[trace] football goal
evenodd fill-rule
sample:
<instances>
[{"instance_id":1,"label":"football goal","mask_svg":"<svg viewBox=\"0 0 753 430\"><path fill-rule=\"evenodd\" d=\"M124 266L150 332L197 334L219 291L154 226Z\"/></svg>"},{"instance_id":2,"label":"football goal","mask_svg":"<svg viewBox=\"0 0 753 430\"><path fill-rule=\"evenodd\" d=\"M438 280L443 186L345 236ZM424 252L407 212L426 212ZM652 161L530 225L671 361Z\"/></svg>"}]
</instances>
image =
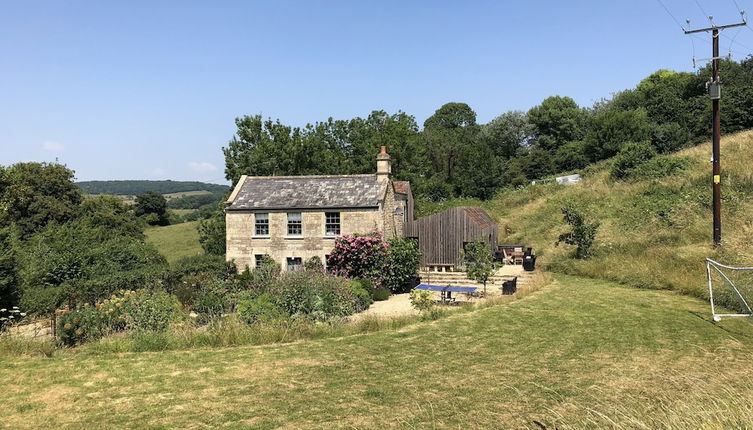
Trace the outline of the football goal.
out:
<instances>
[{"instance_id":1,"label":"football goal","mask_svg":"<svg viewBox=\"0 0 753 430\"><path fill-rule=\"evenodd\" d=\"M753 313L748 303L753 297L753 267L736 267L721 264L707 257L706 262L710 304L713 319L718 322L724 317L751 317Z\"/></svg>"}]
</instances>

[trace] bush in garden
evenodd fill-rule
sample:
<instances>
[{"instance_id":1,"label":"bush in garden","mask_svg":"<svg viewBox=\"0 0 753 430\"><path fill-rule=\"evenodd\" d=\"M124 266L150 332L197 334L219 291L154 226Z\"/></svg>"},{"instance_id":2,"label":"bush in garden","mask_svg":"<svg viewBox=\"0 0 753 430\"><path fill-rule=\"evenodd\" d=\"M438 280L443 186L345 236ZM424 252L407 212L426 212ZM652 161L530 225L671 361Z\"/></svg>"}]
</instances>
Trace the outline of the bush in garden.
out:
<instances>
[{"instance_id":1,"label":"bush in garden","mask_svg":"<svg viewBox=\"0 0 753 430\"><path fill-rule=\"evenodd\" d=\"M175 263L172 268L172 272L173 276L179 278L186 275L197 275L201 273L210 273L221 279L228 279L237 273L235 265L232 261L226 261L223 256L208 254L192 256L182 258Z\"/></svg>"},{"instance_id":2,"label":"bush in garden","mask_svg":"<svg viewBox=\"0 0 753 430\"><path fill-rule=\"evenodd\" d=\"M358 312L368 309L373 302L374 301L369 291L373 289L373 285L370 281L362 280L352 280L350 282L351 294L355 301L355 311Z\"/></svg>"},{"instance_id":3,"label":"bush in garden","mask_svg":"<svg viewBox=\"0 0 753 430\"><path fill-rule=\"evenodd\" d=\"M162 291L134 290L123 291L93 305L86 304L58 317L58 336L63 344L71 346L100 338L114 332L125 330L143 330L160 331L165 330L171 322L181 315L180 306L177 298Z\"/></svg>"},{"instance_id":4,"label":"bush in garden","mask_svg":"<svg viewBox=\"0 0 753 430\"><path fill-rule=\"evenodd\" d=\"M126 329L137 330L164 331L181 313L181 307L178 299L174 296L160 290L137 290L139 291L125 293L125 299L121 309Z\"/></svg>"},{"instance_id":5,"label":"bush in garden","mask_svg":"<svg viewBox=\"0 0 753 430\"><path fill-rule=\"evenodd\" d=\"M409 284L411 279L415 277L419 270L421 254L419 250L417 241L406 238L396 237L388 240L387 257L387 262L385 267L381 274L381 286L387 288L394 293L400 293L409 291L412 286Z\"/></svg>"},{"instance_id":6,"label":"bush in garden","mask_svg":"<svg viewBox=\"0 0 753 430\"><path fill-rule=\"evenodd\" d=\"M274 281L267 292L274 297L277 303L286 314L292 316L301 315L320 320L330 317L345 316L350 315L360 309L361 300L354 292L349 280L327 274L308 273L304 271L288 273Z\"/></svg>"},{"instance_id":7,"label":"bush in garden","mask_svg":"<svg viewBox=\"0 0 753 430\"><path fill-rule=\"evenodd\" d=\"M368 235L344 235L336 239L334 249L328 257L327 264L332 272L340 276L351 278L372 279L377 285L381 279L381 273L386 268L388 244L382 240L382 233L376 231Z\"/></svg>"},{"instance_id":8,"label":"bush in garden","mask_svg":"<svg viewBox=\"0 0 753 430\"><path fill-rule=\"evenodd\" d=\"M210 281L200 287L196 293L192 309L201 315L203 321L218 317L227 312L230 304L228 300L228 292L222 282L212 278Z\"/></svg>"},{"instance_id":9,"label":"bush in garden","mask_svg":"<svg viewBox=\"0 0 753 430\"><path fill-rule=\"evenodd\" d=\"M382 235L379 231L368 235L344 235L336 240L335 248L329 256L328 265L332 272L343 277L372 280L375 288L384 287L395 293L403 292L409 289L409 281L418 271L420 263L420 253L417 244L414 240L402 238L394 238L386 242L382 240ZM372 289L366 289L372 294Z\"/></svg>"},{"instance_id":10,"label":"bush in garden","mask_svg":"<svg viewBox=\"0 0 753 430\"><path fill-rule=\"evenodd\" d=\"M285 318L287 316L277 303L274 297L267 293L265 293L257 297L253 297L249 295L239 298L236 308L239 317L247 323L252 324L261 321L268 321Z\"/></svg>"},{"instance_id":11,"label":"bush in garden","mask_svg":"<svg viewBox=\"0 0 753 430\"><path fill-rule=\"evenodd\" d=\"M205 291L215 290L218 279L213 273L199 273L194 275L188 275L181 277L179 281L175 282L170 289L172 293L176 295L181 304L185 307L194 307L198 298L203 296Z\"/></svg>"},{"instance_id":12,"label":"bush in garden","mask_svg":"<svg viewBox=\"0 0 753 430\"><path fill-rule=\"evenodd\" d=\"M412 306L421 313L422 318L435 319L440 315L436 308L435 303L429 291L423 290L414 290L416 289L410 291L410 301Z\"/></svg>"},{"instance_id":13,"label":"bush in garden","mask_svg":"<svg viewBox=\"0 0 753 430\"><path fill-rule=\"evenodd\" d=\"M313 256L304 263L304 268L306 271L319 272L324 272L324 266L321 259L317 256Z\"/></svg>"}]
</instances>

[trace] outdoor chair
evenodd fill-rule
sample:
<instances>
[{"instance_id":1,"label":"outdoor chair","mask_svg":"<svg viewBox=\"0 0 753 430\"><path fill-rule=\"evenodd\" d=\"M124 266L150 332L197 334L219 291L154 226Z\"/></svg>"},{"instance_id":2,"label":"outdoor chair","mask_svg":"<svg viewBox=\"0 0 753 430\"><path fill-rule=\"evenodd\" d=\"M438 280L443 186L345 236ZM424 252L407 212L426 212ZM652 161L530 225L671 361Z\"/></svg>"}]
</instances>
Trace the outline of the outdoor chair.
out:
<instances>
[{"instance_id":1,"label":"outdoor chair","mask_svg":"<svg viewBox=\"0 0 753 430\"><path fill-rule=\"evenodd\" d=\"M514 277L512 280L504 281L502 285L502 294L505 295L510 295L514 294L517 290L517 281L518 277Z\"/></svg>"}]
</instances>

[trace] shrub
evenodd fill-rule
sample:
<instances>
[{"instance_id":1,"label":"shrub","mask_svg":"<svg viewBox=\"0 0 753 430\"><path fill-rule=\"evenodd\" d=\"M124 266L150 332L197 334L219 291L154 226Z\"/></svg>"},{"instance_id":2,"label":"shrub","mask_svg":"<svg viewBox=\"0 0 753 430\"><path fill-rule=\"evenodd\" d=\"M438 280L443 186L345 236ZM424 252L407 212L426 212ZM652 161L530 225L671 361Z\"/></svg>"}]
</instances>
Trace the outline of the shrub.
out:
<instances>
[{"instance_id":1,"label":"shrub","mask_svg":"<svg viewBox=\"0 0 753 430\"><path fill-rule=\"evenodd\" d=\"M21 307L35 314L49 314L65 303L72 308L85 302L93 303L121 290L147 288L159 283L165 277L167 265L166 261L153 246L145 244L139 239L110 231L107 226L91 227L84 221L75 221L62 225L51 224L35 234L18 248L18 275L21 288Z\"/></svg>"},{"instance_id":2,"label":"shrub","mask_svg":"<svg viewBox=\"0 0 753 430\"><path fill-rule=\"evenodd\" d=\"M467 244L461 253L466 269L466 274L468 278L474 280L483 284L484 288L484 294L486 294L486 285L491 279L496 270L496 266L492 260L492 254L491 245L482 240L478 240Z\"/></svg>"},{"instance_id":3,"label":"shrub","mask_svg":"<svg viewBox=\"0 0 753 430\"><path fill-rule=\"evenodd\" d=\"M253 298L249 296L239 299L236 309L239 317L247 323L252 324L261 321L268 321L287 317L284 312L276 302L272 295L265 293L257 297Z\"/></svg>"},{"instance_id":4,"label":"shrub","mask_svg":"<svg viewBox=\"0 0 753 430\"><path fill-rule=\"evenodd\" d=\"M174 296L160 290L137 290L139 291L125 293L125 299L122 308L123 320L127 329L142 331L164 331L168 326L180 313L181 308L178 299Z\"/></svg>"},{"instance_id":5,"label":"shrub","mask_svg":"<svg viewBox=\"0 0 753 430\"><path fill-rule=\"evenodd\" d=\"M238 273L234 263L225 259L224 256L208 254L192 256L182 258L175 262L172 268L172 273L174 277L179 278L186 275L196 275L202 273L210 273L221 279L227 279Z\"/></svg>"},{"instance_id":6,"label":"shrub","mask_svg":"<svg viewBox=\"0 0 753 430\"><path fill-rule=\"evenodd\" d=\"M335 316L347 316L358 310L361 299L353 294L353 289L348 280L327 274L318 274L301 271L288 273L273 282L268 292L275 298L277 304L290 316L300 315L319 320Z\"/></svg>"},{"instance_id":7,"label":"shrub","mask_svg":"<svg viewBox=\"0 0 753 430\"><path fill-rule=\"evenodd\" d=\"M226 231L225 218L223 214L219 214L212 217L200 221L198 226L199 242L206 253L221 256L225 254L226 241Z\"/></svg>"},{"instance_id":8,"label":"shrub","mask_svg":"<svg viewBox=\"0 0 753 430\"><path fill-rule=\"evenodd\" d=\"M451 185L437 178L428 179L419 189L419 193L418 194L433 202L438 202L448 200L453 197L453 190Z\"/></svg>"},{"instance_id":9,"label":"shrub","mask_svg":"<svg viewBox=\"0 0 753 430\"><path fill-rule=\"evenodd\" d=\"M398 237L388 240L387 257L387 261L383 271L381 272L380 283L382 287L388 288L391 292L396 293L406 292L411 288L410 281L418 273L420 266L420 259L421 255L418 246L417 241L411 239Z\"/></svg>"},{"instance_id":10,"label":"shrub","mask_svg":"<svg viewBox=\"0 0 753 430\"><path fill-rule=\"evenodd\" d=\"M586 258L591 255L591 250L599 224L598 222L588 222L583 214L576 208L572 204L568 204L561 209L564 221L571 227L571 231L560 235L554 246L558 246L562 241L567 244L576 246L575 258L581 259Z\"/></svg>"},{"instance_id":11,"label":"shrub","mask_svg":"<svg viewBox=\"0 0 753 430\"><path fill-rule=\"evenodd\" d=\"M317 272L324 272L324 266L320 257L316 256L313 256L304 263L304 268L306 271Z\"/></svg>"},{"instance_id":12,"label":"shrub","mask_svg":"<svg viewBox=\"0 0 753 430\"><path fill-rule=\"evenodd\" d=\"M227 292L221 282L217 280L213 280L203 285L197 290L192 309L200 314L202 322L207 321L220 316L228 311L230 303L228 302Z\"/></svg>"},{"instance_id":13,"label":"shrub","mask_svg":"<svg viewBox=\"0 0 753 430\"><path fill-rule=\"evenodd\" d=\"M617 179L624 179L631 175L637 168L651 159L656 156L656 151L653 146L646 142L640 143L628 143L623 146L619 153L615 158L611 173L612 176Z\"/></svg>"},{"instance_id":14,"label":"shrub","mask_svg":"<svg viewBox=\"0 0 753 430\"><path fill-rule=\"evenodd\" d=\"M690 163L691 159L686 157L668 156L657 156L634 169L632 176L636 177L653 178L659 178L667 176L683 171Z\"/></svg>"},{"instance_id":15,"label":"shrub","mask_svg":"<svg viewBox=\"0 0 753 430\"><path fill-rule=\"evenodd\" d=\"M387 265L387 250L388 244L382 241L382 236L381 232L376 231L368 235L344 235L336 239L334 249L329 256L327 263L333 273L344 277L353 278L371 279L378 284Z\"/></svg>"},{"instance_id":16,"label":"shrub","mask_svg":"<svg viewBox=\"0 0 753 430\"><path fill-rule=\"evenodd\" d=\"M691 141L691 134L689 130L677 123L670 123L655 125L652 131L651 141L653 145L659 153L667 153L676 151L688 145Z\"/></svg>"},{"instance_id":17,"label":"shrub","mask_svg":"<svg viewBox=\"0 0 753 430\"><path fill-rule=\"evenodd\" d=\"M358 280L352 280L349 284L351 288L350 293L353 297L355 301L355 311L362 311L368 309L373 302L374 301L369 290L374 288L370 281ZM363 285L368 282L367 286Z\"/></svg>"},{"instance_id":18,"label":"shrub","mask_svg":"<svg viewBox=\"0 0 753 430\"><path fill-rule=\"evenodd\" d=\"M58 332L61 342L66 345L71 346L100 338L114 332L131 329L138 331L161 331L166 329L170 323L181 315L180 308L177 298L162 291L157 290L153 291L143 289L134 291L123 291L93 305L86 304L58 317Z\"/></svg>"},{"instance_id":19,"label":"shrub","mask_svg":"<svg viewBox=\"0 0 753 430\"><path fill-rule=\"evenodd\" d=\"M421 290L415 290L415 289L410 292L410 301L412 306L419 311L422 317L432 319L436 319L439 315L439 313L429 291Z\"/></svg>"}]
</instances>

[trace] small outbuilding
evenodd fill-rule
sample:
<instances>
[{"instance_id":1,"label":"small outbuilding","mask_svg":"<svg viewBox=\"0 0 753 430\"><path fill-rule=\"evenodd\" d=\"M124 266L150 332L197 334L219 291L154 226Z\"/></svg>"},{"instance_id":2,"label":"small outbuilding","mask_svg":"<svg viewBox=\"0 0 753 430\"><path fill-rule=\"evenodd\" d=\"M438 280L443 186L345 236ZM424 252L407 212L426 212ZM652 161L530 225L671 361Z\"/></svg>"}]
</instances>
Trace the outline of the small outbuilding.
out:
<instances>
[{"instance_id":1,"label":"small outbuilding","mask_svg":"<svg viewBox=\"0 0 753 430\"><path fill-rule=\"evenodd\" d=\"M453 208L436 214L420 218L407 225L406 236L417 239L421 253L421 267L430 270L444 270L453 268L461 264L461 255L460 250L468 243L481 240L488 244L490 255L493 251L498 241L498 223L485 211L478 207L465 206Z\"/></svg>"}]
</instances>

